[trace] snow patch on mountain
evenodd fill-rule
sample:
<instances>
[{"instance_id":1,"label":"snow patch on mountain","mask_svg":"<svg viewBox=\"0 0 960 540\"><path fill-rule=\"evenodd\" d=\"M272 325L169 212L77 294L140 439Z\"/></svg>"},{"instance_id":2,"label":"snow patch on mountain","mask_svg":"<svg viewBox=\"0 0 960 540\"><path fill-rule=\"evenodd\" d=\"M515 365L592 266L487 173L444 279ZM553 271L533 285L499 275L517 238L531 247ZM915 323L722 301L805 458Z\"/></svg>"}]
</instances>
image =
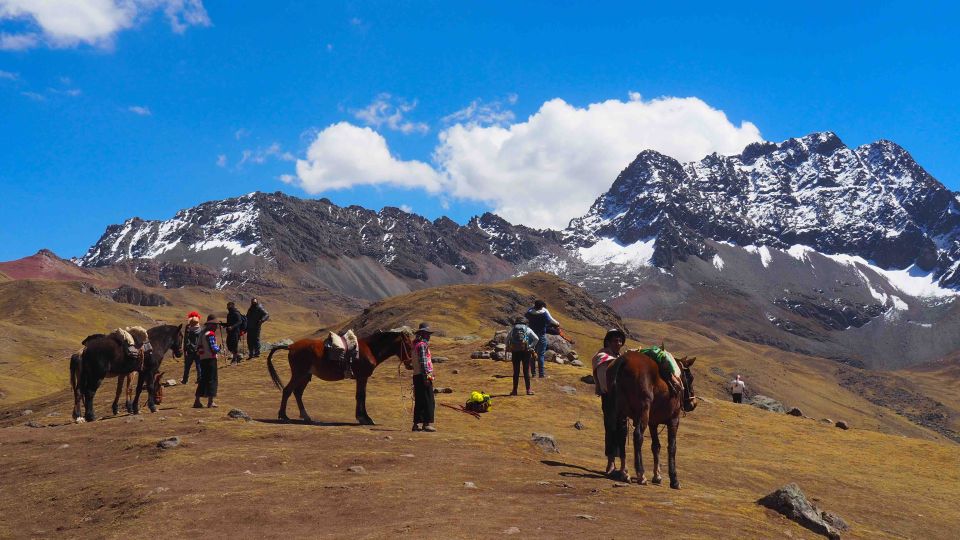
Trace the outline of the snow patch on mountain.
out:
<instances>
[{"instance_id":1,"label":"snow patch on mountain","mask_svg":"<svg viewBox=\"0 0 960 540\"><path fill-rule=\"evenodd\" d=\"M629 268L635 268L643 266L651 266L654 252L655 238L644 239L625 246L611 238L602 238L591 246L578 248L577 252L581 260L592 266L603 266L609 264L622 265Z\"/></svg>"}]
</instances>

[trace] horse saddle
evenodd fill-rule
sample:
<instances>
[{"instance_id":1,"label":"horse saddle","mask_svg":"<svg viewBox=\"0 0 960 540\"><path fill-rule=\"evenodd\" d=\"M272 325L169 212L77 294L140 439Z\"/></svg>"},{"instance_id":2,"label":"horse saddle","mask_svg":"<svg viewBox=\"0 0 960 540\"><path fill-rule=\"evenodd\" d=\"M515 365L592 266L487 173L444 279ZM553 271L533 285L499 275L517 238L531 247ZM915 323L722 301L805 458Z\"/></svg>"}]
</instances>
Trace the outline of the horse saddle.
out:
<instances>
[{"instance_id":1,"label":"horse saddle","mask_svg":"<svg viewBox=\"0 0 960 540\"><path fill-rule=\"evenodd\" d=\"M353 373L352 366L359 355L358 341L352 330L349 330L341 335L331 331L324 343L327 360L338 364L344 372L344 378L355 378Z\"/></svg>"}]
</instances>

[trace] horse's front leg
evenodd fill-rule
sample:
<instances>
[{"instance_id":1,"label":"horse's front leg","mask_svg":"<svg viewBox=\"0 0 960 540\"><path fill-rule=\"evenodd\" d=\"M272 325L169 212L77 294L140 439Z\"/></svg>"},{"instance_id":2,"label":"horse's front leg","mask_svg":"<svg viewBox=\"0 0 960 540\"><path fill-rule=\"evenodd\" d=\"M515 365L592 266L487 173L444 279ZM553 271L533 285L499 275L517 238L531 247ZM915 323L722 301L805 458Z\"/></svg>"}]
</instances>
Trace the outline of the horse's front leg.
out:
<instances>
[{"instance_id":1,"label":"horse's front leg","mask_svg":"<svg viewBox=\"0 0 960 540\"><path fill-rule=\"evenodd\" d=\"M634 426L633 439L635 467L638 485L647 485L642 457L642 447L644 432L647 428L649 421L649 404L641 406L640 413L634 420Z\"/></svg>"},{"instance_id":2,"label":"horse's front leg","mask_svg":"<svg viewBox=\"0 0 960 540\"><path fill-rule=\"evenodd\" d=\"M670 480L670 487L674 489L680 489L680 483L677 477L676 461L677 439L677 435L679 424L679 418L673 418L668 425L668 469Z\"/></svg>"},{"instance_id":3,"label":"horse's front leg","mask_svg":"<svg viewBox=\"0 0 960 540\"><path fill-rule=\"evenodd\" d=\"M131 382L132 374L125 377L125 407L128 413L133 413L133 390L131 387ZM138 381L139 384L139 378Z\"/></svg>"},{"instance_id":4,"label":"horse's front leg","mask_svg":"<svg viewBox=\"0 0 960 540\"><path fill-rule=\"evenodd\" d=\"M649 424L649 431L651 439L651 447L653 455L654 465L654 474L652 480L652 484L659 485L662 483L662 479L660 461L660 453L661 445L657 431L657 426L653 424Z\"/></svg>"},{"instance_id":5,"label":"horse's front leg","mask_svg":"<svg viewBox=\"0 0 960 540\"><path fill-rule=\"evenodd\" d=\"M375 425L375 422L371 419L367 413L365 404L366 396L367 377L362 376L358 376L356 380L356 420L362 425Z\"/></svg>"},{"instance_id":6,"label":"horse's front leg","mask_svg":"<svg viewBox=\"0 0 960 540\"><path fill-rule=\"evenodd\" d=\"M141 392L144 387L146 387L148 396L147 399L147 405L151 413L157 412L156 399L155 369L148 372L140 372L138 376L138 382L135 400L139 402Z\"/></svg>"},{"instance_id":7,"label":"horse's front leg","mask_svg":"<svg viewBox=\"0 0 960 540\"><path fill-rule=\"evenodd\" d=\"M119 401L121 394L123 391L124 381L126 380L126 376L121 375L117 377L117 382L116 393L115 398L112 404L112 413L115 417L119 412Z\"/></svg>"},{"instance_id":8,"label":"horse's front leg","mask_svg":"<svg viewBox=\"0 0 960 540\"><path fill-rule=\"evenodd\" d=\"M94 400L96 392L102 382L102 379L98 379L89 384L84 385L83 393L85 409L85 420L88 422L92 422L96 420L94 409Z\"/></svg>"}]
</instances>

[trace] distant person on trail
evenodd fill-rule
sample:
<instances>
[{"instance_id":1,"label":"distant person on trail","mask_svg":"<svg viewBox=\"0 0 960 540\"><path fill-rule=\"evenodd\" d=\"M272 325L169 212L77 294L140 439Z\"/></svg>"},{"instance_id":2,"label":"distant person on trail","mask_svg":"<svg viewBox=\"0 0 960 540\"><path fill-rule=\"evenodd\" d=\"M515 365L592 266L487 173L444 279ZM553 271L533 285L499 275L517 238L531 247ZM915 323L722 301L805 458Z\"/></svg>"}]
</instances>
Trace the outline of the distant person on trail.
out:
<instances>
[{"instance_id":1,"label":"distant person on trail","mask_svg":"<svg viewBox=\"0 0 960 540\"><path fill-rule=\"evenodd\" d=\"M548 326L554 326L559 327L560 324L553 318L547 309L544 301L539 299L535 301L533 308L527 311L526 316L529 326L537 336L539 341L536 346L537 362L540 379L545 377L545 356L547 349L548 343L546 335Z\"/></svg>"},{"instance_id":2,"label":"distant person on trail","mask_svg":"<svg viewBox=\"0 0 960 540\"><path fill-rule=\"evenodd\" d=\"M234 302L227 302L228 313L226 323L227 334L226 343L228 351L231 353L231 365L239 364L241 360L238 350L241 333L245 330L246 319L242 313L237 309Z\"/></svg>"},{"instance_id":3,"label":"distant person on trail","mask_svg":"<svg viewBox=\"0 0 960 540\"><path fill-rule=\"evenodd\" d=\"M215 400L218 390L218 376L217 355L221 350L216 341L216 330L220 324L215 315L212 314L208 316L202 332L199 351L200 365L200 372L193 408L202 408L200 397L207 397L207 407L212 408L217 407Z\"/></svg>"},{"instance_id":4,"label":"distant person on trail","mask_svg":"<svg viewBox=\"0 0 960 540\"><path fill-rule=\"evenodd\" d=\"M415 405L412 431L436 432L434 421L435 403L433 389L434 374L431 354L429 348L430 337L433 332L427 323L423 322L419 325L414 342L415 358L413 362L413 380Z\"/></svg>"},{"instance_id":5,"label":"distant person on trail","mask_svg":"<svg viewBox=\"0 0 960 540\"><path fill-rule=\"evenodd\" d=\"M593 374L596 386L596 393L600 396L604 423L605 454L607 458L605 473L608 477L615 473L615 458L620 457L620 473L623 478L628 478L625 460L625 446L627 434L627 423L626 418L618 419L616 397L607 384L607 370L619 356L620 352L626 340L626 335L622 330L615 328L609 330L604 337L603 346L592 359Z\"/></svg>"},{"instance_id":6,"label":"distant person on trail","mask_svg":"<svg viewBox=\"0 0 960 540\"><path fill-rule=\"evenodd\" d=\"M506 350L511 353L513 368L513 389L510 395L514 396L518 395L519 374L522 365L525 386L527 395L535 395L531 388L531 375L533 355L539 340L536 334L527 324L525 317L516 317L513 328L507 333Z\"/></svg>"},{"instance_id":7,"label":"distant person on trail","mask_svg":"<svg viewBox=\"0 0 960 540\"><path fill-rule=\"evenodd\" d=\"M187 323L183 333L183 339L184 369L181 384L187 384L191 367L196 364L197 375L198 381L200 378L200 360L199 356L200 346L200 341L202 337L202 328L200 324L200 316L198 312L193 311L188 314Z\"/></svg>"},{"instance_id":8,"label":"distant person on trail","mask_svg":"<svg viewBox=\"0 0 960 540\"><path fill-rule=\"evenodd\" d=\"M261 327L263 323L268 321L270 316L268 312L262 306L257 298L252 298L251 303L246 315L248 358L260 357L260 337Z\"/></svg>"},{"instance_id":9,"label":"distant person on trail","mask_svg":"<svg viewBox=\"0 0 960 540\"><path fill-rule=\"evenodd\" d=\"M745 384L742 379L740 374L737 374L735 378L730 383L730 389L732 397L734 403L742 403L743 396L745 389Z\"/></svg>"}]
</instances>

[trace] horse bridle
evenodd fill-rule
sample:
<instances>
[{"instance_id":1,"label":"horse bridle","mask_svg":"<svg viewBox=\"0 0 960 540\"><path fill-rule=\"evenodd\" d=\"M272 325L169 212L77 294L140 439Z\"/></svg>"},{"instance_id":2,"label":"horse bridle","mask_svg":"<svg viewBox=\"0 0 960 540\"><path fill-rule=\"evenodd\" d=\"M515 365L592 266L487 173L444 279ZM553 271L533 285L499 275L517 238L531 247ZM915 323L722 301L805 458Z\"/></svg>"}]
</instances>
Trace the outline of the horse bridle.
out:
<instances>
[{"instance_id":1,"label":"horse bridle","mask_svg":"<svg viewBox=\"0 0 960 540\"><path fill-rule=\"evenodd\" d=\"M401 362L406 366L411 366L413 361L413 345L408 343L407 335L399 334L400 340L400 352L399 357Z\"/></svg>"}]
</instances>

